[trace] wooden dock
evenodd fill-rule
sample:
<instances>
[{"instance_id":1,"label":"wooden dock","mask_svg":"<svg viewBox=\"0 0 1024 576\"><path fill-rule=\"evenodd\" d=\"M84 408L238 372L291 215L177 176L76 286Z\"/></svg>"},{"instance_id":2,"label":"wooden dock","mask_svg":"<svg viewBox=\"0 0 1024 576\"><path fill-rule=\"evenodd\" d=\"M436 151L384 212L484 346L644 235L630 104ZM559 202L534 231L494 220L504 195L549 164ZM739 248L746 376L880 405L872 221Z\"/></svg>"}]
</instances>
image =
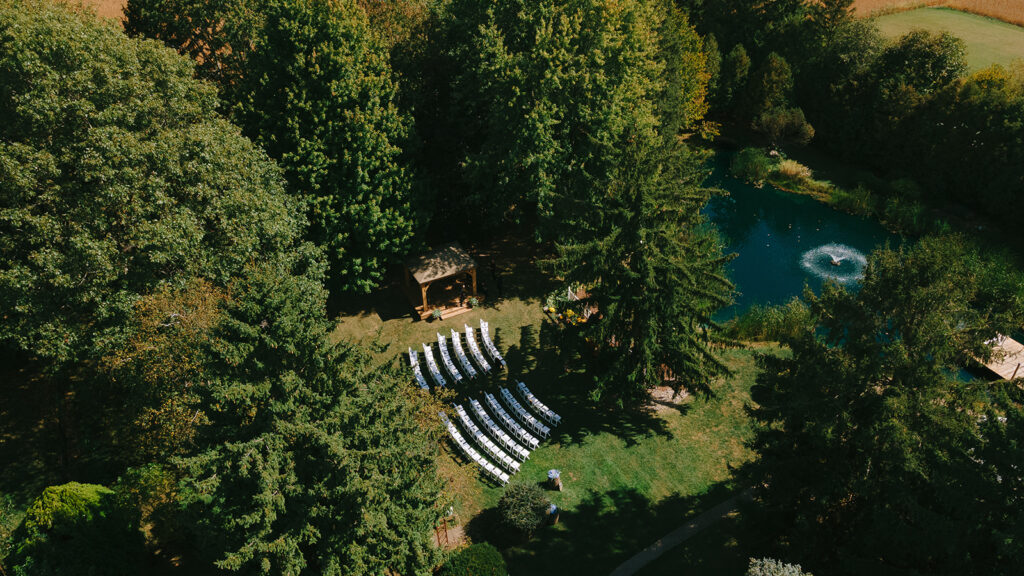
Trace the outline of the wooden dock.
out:
<instances>
[{"instance_id":1,"label":"wooden dock","mask_svg":"<svg viewBox=\"0 0 1024 576\"><path fill-rule=\"evenodd\" d=\"M1004 379L1008 380L1019 377L1024 377L1024 345L1011 338L1004 336L1000 336L993 343L994 352L991 361L985 365L990 370Z\"/></svg>"}]
</instances>

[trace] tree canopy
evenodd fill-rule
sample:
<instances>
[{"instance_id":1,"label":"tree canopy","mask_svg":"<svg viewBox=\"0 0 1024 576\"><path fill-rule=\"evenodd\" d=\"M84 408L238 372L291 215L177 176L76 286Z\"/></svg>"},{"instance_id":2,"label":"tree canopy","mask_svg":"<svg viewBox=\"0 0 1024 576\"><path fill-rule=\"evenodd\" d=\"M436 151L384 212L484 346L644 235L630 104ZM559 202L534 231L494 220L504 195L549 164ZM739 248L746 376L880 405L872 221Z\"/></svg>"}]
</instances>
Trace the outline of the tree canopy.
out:
<instances>
[{"instance_id":1,"label":"tree canopy","mask_svg":"<svg viewBox=\"0 0 1024 576\"><path fill-rule=\"evenodd\" d=\"M313 0L243 0L215 3L197 0L130 0L126 9L128 32L161 40L199 61L198 73L218 83L226 111L256 143L263 147L283 168L291 194L305 202L311 224L310 238L327 249L332 287L345 291L367 292L381 282L388 263L407 254L415 230L413 212L413 180L402 150L409 136L410 117L397 108L397 89L383 37L371 31L366 13L352 0L325 2Z\"/></svg>"},{"instance_id":2,"label":"tree canopy","mask_svg":"<svg viewBox=\"0 0 1024 576\"><path fill-rule=\"evenodd\" d=\"M913 247L882 250L872 256L861 289L855 293L827 284L820 296L805 294L812 316L805 329L783 337L793 356L762 355L754 415L761 426L754 444L762 457L752 468L771 522L781 538L794 543L791 552L848 574L861 573L881 564L901 573L940 568L945 574L968 570L972 563L1005 561L994 549L1000 536L989 531L1020 512L1017 506L997 512L1004 520L988 521L991 486L985 486L989 463L979 459L981 447L988 444L978 425L990 395L984 381L960 382L955 372L974 359L991 355L989 340L1024 320L1024 293L1019 275L983 258L960 237L926 238ZM1000 427L999 439L1011 431Z\"/></svg>"},{"instance_id":3,"label":"tree canopy","mask_svg":"<svg viewBox=\"0 0 1024 576\"><path fill-rule=\"evenodd\" d=\"M266 155L217 114L216 92L210 84L193 79L193 66L154 41L128 40L118 30L48 3L12 1L0 8L0 135L0 306L4 311L0 339L32 355L52 360L55 369L94 354L119 336L139 296L165 285L181 286L190 278L203 277L222 285L254 257L287 250L304 226L296 205L284 195L280 172Z\"/></svg>"},{"instance_id":4,"label":"tree canopy","mask_svg":"<svg viewBox=\"0 0 1024 576\"><path fill-rule=\"evenodd\" d=\"M390 569L410 574L427 574L439 558L427 539L444 502L436 470L440 423L426 419L422 401L390 373L369 369L357 348L329 344L329 324L323 314L326 295L321 283L325 269L311 252L253 266L230 287L232 298L225 303L222 319L214 326L205 349L204 381L198 392L210 423L199 430L199 449L179 461L183 474L182 503L194 518L196 543L220 568L266 574L291 574L312 571L324 574L375 573Z\"/></svg>"}]
</instances>

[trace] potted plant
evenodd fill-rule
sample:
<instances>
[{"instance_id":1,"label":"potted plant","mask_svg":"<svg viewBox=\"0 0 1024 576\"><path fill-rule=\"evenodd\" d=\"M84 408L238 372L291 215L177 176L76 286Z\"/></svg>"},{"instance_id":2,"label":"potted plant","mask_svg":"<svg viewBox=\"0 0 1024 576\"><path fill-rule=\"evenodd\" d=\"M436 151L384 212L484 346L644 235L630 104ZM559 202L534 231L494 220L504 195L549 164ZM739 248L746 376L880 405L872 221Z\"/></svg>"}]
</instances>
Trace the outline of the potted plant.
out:
<instances>
[{"instance_id":1,"label":"potted plant","mask_svg":"<svg viewBox=\"0 0 1024 576\"><path fill-rule=\"evenodd\" d=\"M434 320L440 320L442 316L442 312L441 309L434 309L431 314L431 319Z\"/></svg>"},{"instance_id":2,"label":"potted plant","mask_svg":"<svg viewBox=\"0 0 1024 576\"><path fill-rule=\"evenodd\" d=\"M475 297L470 297L467 301L468 306L471 308L475 308L479 303L478 299Z\"/></svg>"}]
</instances>

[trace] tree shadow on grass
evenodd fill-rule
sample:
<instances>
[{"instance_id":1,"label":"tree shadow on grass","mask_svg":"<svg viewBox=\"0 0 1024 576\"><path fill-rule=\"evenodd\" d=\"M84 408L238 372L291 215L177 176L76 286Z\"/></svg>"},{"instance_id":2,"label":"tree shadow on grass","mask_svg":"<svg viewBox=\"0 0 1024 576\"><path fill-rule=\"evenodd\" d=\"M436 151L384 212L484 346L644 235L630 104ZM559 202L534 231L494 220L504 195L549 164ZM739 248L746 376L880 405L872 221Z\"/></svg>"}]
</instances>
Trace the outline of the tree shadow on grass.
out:
<instances>
[{"instance_id":1,"label":"tree shadow on grass","mask_svg":"<svg viewBox=\"0 0 1024 576\"><path fill-rule=\"evenodd\" d=\"M519 346L509 348L510 368L520 369L516 374L542 402L562 417L560 425L552 430L552 436L564 444L581 444L587 437L603 432L612 434L623 440L627 446L635 445L638 439L654 435L672 438L666 422L649 407L620 408L612 403L595 401L592 396L593 378L587 371L585 363L576 350L571 330L547 321L542 323L539 331L533 326L523 327Z\"/></svg>"},{"instance_id":2,"label":"tree shadow on grass","mask_svg":"<svg viewBox=\"0 0 1024 576\"><path fill-rule=\"evenodd\" d=\"M673 496L655 503L634 489L620 489L605 493L590 492L575 509L562 510L557 525L543 527L528 542L500 526L496 509L487 509L467 524L467 533L475 542L488 541L502 549L512 575L579 574L608 574L620 564L689 520L734 495L733 486L724 483L714 485L707 493L693 496ZM553 493L552 499L557 506L558 495Z\"/></svg>"},{"instance_id":3,"label":"tree shadow on grass","mask_svg":"<svg viewBox=\"0 0 1024 576\"><path fill-rule=\"evenodd\" d=\"M0 493L10 495L18 505L25 505L35 498L44 487L66 480L66 471L61 465L60 435L56 427L57 418L53 392L39 368L19 355L7 350L0 350L0 421Z\"/></svg>"}]
</instances>

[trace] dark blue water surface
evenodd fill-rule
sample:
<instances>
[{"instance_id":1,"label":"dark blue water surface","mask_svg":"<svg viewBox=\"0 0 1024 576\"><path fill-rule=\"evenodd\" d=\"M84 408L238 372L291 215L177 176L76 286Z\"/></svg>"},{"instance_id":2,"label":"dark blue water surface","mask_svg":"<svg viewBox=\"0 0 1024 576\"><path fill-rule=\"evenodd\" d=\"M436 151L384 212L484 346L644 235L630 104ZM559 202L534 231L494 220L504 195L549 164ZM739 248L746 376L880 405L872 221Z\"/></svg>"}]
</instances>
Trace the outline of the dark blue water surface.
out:
<instances>
[{"instance_id":1,"label":"dark blue water surface","mask_svg":"<svg viewBox=\"0 0 1024 576\"><path fill-rule=\"evenodd\" d=\"M742 313L755 304L768 305L781 304L801 294L806 283L816 291L820 290L826 273L848 278L847 285L853 287L858 282L848 279L857 273L857 261L888 242L892 247L900 244L900 237L890 233L875 221L838 211L812 198L784 192L767 185L760 189L728 175L729 154L718 153L712 161L714 171L707 184L729 191L729 196L712 198L706 212L719 229L730 251L738 254L729 265L730 277L737 289L735 304L719 313L718 320L724 320ZM801 264L808 251L826 247L811 254L808 264L811 270ZM837 267L830 264L834 255L839 258Z\"/></svg>"}]
</instances>

